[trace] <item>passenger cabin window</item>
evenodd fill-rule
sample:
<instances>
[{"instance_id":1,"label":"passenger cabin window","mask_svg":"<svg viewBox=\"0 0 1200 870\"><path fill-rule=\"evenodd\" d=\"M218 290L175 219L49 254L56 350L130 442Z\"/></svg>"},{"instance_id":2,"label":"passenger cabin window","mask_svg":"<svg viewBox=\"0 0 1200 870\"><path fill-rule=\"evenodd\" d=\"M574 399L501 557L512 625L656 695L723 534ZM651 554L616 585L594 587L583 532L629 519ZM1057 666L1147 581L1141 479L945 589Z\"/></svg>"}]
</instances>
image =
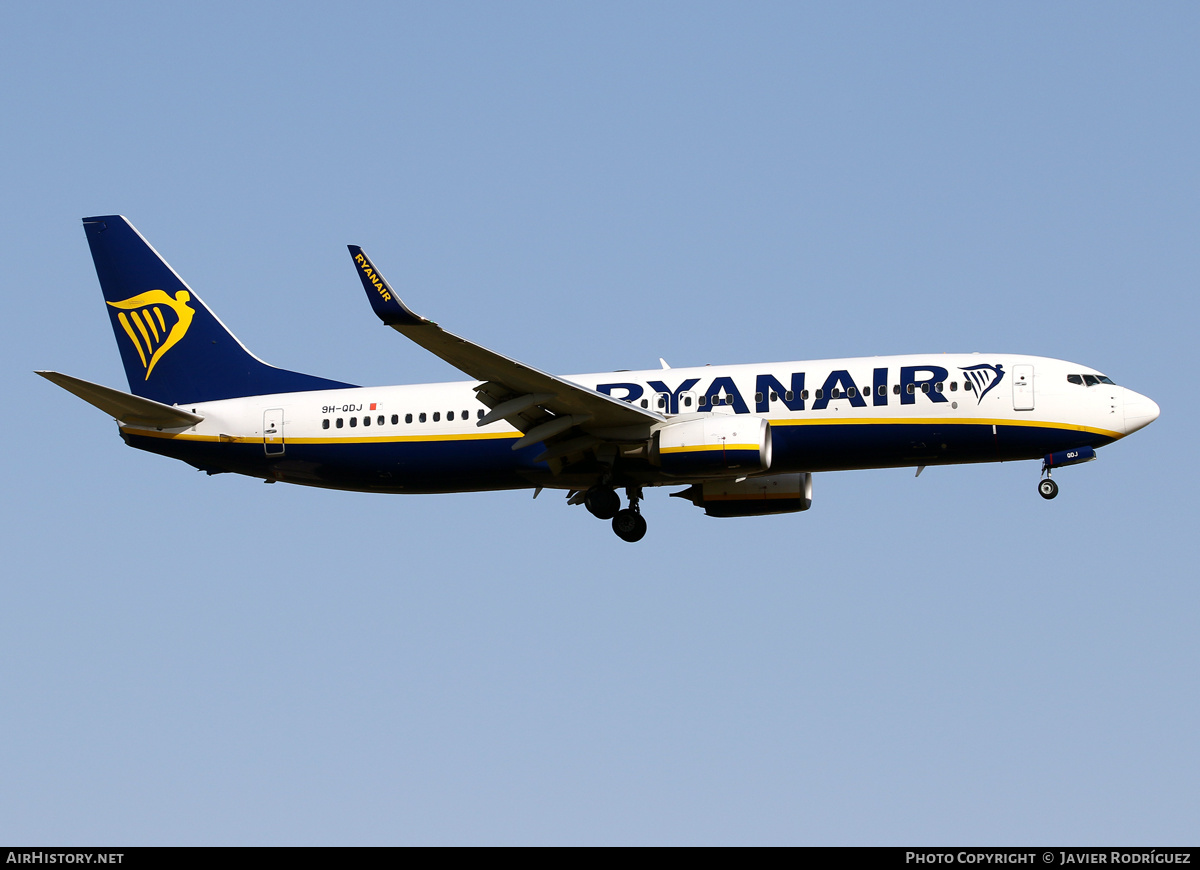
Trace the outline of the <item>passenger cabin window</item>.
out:
<instances>
[{"instance_id":1,"label":"passenger cabin window","mask_svg":"<svg viewBox=\"0 0 1200 870\"><path fill-rule=\"evenodd\" d=\"M840 398L841 394L840 388L832 388L830 392L831 399L835 399Z\"/></svg>"},{"instance_id":2,"label":"passenger cabin window","mask_svg":"<svg viewBox=\"0 0 1200 870\"><path fill-rule=\"evenodd\" d=\"M950 384L950 388L951 392L957 391L958 387L958 382L956 382L952 381Z\"/></svg>"},{"instance_id":3,"label":"passenger cabin window","mask_svg":"<svg viewBox=\"0 0 1200 870\"><path fill-rule=\"evenodd\" d=\"M393 414L391 417L391 425L398 425L399 421L399 415Z\"/></svg>"},{"instance_id":4,"label":"passenger cabin window","mask_svg":"<svg viewBox=\"0 0 1200 870\"><path fill-rule=\"evenodd\" d=\"M855 398L857 394L857 391L855 387L851 387L847 389L847 396L850 398Z\"/></svg>"},{"instance_id":5,"label":"passenger cabin window","mask_svg":"<svg viewBox=\"0 0 1200 870\"><path fill-rule=\"evenodd\" d=\"M881 397L886 396L886 385L880 385L877 389L877 395Z\"/></svg>"},{"instance_id":6,"label":"passenger cabin window","mask_svg":"<svg viewBox=\"0 0 1200 870\"><path fill-rule=\"evenodd\" d=\"M465 410L463 410L461 414L461 419L465 421L469 419L469 411Z\"/></svg>"},{"instance_id":7,"label":"passenger cabin window","mask_svg":"<svg viewBox=\"0 0 1200 870\"><path fill-rule=\"evenodd\" d=\"M440 412L433 412L433 422L439 422L440 420Z\"/></svg>"},{"instance_id":8,"label":"passenger cabin window","mask_svg":"<svg viewBox=\"0 0 1200 870\"><path fill-rule=\"evenodd\" d=\"M447 414L447 420L452 422L455 418L455 412L450 410Z\"/></svg>"},{"instance_id":9,"label":"passenger cabin window","mask_svg":"<svg viewBox=\"0 0 1200 870\"><path fill-rule=\"evenodd\" d=\"M910 383L906 388L907 393L911 395L915 393L914 385Z\"/></svg>"},{"instance_id":10,"label":"passenger cabin window","mask_svg":"<svg viewBox=\"0 0 1200 870\"><path fill-rule=\"evenodd\" d=\"M323 419L322 424L322 429L326 429L330 428L330 423L329 419Z\"/></svg>"},{"instance_id":11,"label":"passenger cabin window","mask_svg":"<svg viewBox=\"0 0 1200 870\"><path fill-rule=\"evenodd\" d=\"M778 400L778 396L776 392L771 390L770 395L770 401L776 401Z\"/></svg>"},{"instance_id":12,"label":"passenger cabin window","mask_svg":"<svg viewBox=\"0 0 1200 870\"><path fill-rule=\"evenodd\" d=\"M385 418L382 414L377 417L377 425L385 425ZM393 418L393 422L395 422L395 418Z\"/></svg>"},{"instance_id":13,"label":"passenger cabin window","mask_svg":"<svg viewBox=\"0 0 1200 870\"><path fill-rule=\"evenodd\" d=\"M337 418L336 421L336 428L343 428L343 422L344 424L343 418Z\"/></svg>"},{"instance_id":14,"label":"passenger cabin window","mask_svg":"<svg viewBox=\"0 0 1200 870\"><path fill-rule=\"evenodd\" d=\"M351 428L355 428L357 425L357 418L352 416L349 420L349 424Z\"/></svg>"},{"instance_id":15,"label":"passenger cabin window","mask_svg":"<svg viewBox=\"0 0 1200 870\"><path fill-rule=\"evenodd\" d=\"M405 423L410 425L413 421L413 416L410 412L405 415Z\"/></svg>"},{"instance_id":16,"label":"passenger cabin window","mask_svg":"<svg viewBox=\"0 0 1200 870\"><path fill-rule=\"evenodd\" d=\"M936 392L941 393L944 391L944 382L937 382L935 385Z\"/></svg>"},{"instance_id":17,"label":"passenger cabin window","mask_svg":"<svg viewBox=\"0 0 1200 870\"><path fill-rule=\"evenodd\" d=\"M420 412L418 419L420 423L425 423L427 419L427 416L425 412Z\"/></svg>"},{"instance_id":18,"label":"passenger cabin window","mask_svg":"<svg viewBox=\"0 0 1200 870\"><path fill-rule=\"evenodd\" d=\"M366 426L370 426L371 424L371 416L367 416L363 418L363 425Z\"/></svg>"},{"instance_id":19,"label":"passenger cabin window","mask_svg":"<svg viewBox=\"0 0 1200 870\"><path fill-rule=\"evenodd\" d=\"M763 400L763 392L755 392L755 402L760 404ZM774 400L774 394L772 394L772 400Z\"/></svg>"},{"instance_id":20,"label":"passenger cabin window","mask_svg":"<svg viewBox=\"0 0 1200 870\"><path fill-rule=\"evenodd\" d=\"M700 396L698 399L698 407L702 408L707 406L707 396Z\"/></svg>"},{"instance_id":21,"label":"passenger cabin window","mask_svg":"<svg viewBox=\"0 0 1200 870\"><path fill-rule=\"evenodd\" d=\"M785 392L785 401L793 401L794 397L794 392L790 390Z\"/></svg>"},{"instance_id":22,"label":"passenger cabin window","mask_svg":"<svg viewBox=\"0 0 1200 870\"><path fill-rule=\"evenodd\" d=\"M819 388L815 390L815 397L818 401L823 398L823 388Z\"/></svg>"},{"instance_id":23,"label":"passenger cabin window","mask_svg":"<svg viewBox=\"0 0 1200 870\"><path fill-rule=\"evenodd\" d=\"M685 395L683 398L684 407L691 408L693 403L693 398L689 395Z\"/></svg>"},{"instance_id":24,"label":"passenger cabin window","mask_svg":"<svg viewBox=\"0 0 1200 870\"><path fill-rule=\"evenodd\" d=\"M648 399L642 399L640 403L641 407L645 409L648 409L649 405L649 403Z\"/></svg>"},{"instance_id":25,"label":"passenger cabin window","mask_svg":"<svg viewBox=\"0 0 1200 870\"><path fill-rule=\"evenodd\" d=\"M964 381L963 386L965 391L973 391L973 387L972 382L968 381Z\"/></svg>"}]
</instances>

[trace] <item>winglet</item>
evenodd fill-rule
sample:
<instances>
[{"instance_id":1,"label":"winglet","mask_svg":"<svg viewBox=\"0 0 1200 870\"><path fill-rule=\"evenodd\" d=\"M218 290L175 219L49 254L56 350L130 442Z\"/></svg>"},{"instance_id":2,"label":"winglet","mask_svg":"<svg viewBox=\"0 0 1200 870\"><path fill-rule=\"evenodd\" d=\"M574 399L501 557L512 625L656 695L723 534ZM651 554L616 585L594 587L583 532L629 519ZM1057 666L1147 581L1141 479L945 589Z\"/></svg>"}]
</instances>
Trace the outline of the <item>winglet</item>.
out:
<instances>
[{"instance_id":1,"label":"winglet","mask_svg":"<svg viewBox=\"0 0 1200 870\"><path fill-rule=\"evenodd\" d=\"M359 246L347 245L357 268L358 273L373 309L385 325L417 325L431 322L411 311L402 301Z\"/></svg>"}]
</instances>

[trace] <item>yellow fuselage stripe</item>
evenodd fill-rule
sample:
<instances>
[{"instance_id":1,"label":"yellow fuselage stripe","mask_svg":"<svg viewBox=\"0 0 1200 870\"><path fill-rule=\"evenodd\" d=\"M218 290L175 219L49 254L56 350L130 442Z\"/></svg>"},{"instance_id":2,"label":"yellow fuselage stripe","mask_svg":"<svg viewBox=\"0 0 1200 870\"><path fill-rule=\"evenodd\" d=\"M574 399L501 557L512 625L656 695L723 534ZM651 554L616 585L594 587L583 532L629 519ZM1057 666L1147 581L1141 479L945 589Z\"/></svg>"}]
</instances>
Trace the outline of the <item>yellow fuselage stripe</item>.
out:
<instances>
[{"instance_id":1,"label":"yellow fuselage stripe","mask_svg":"<svg viewBox=\"0 0 1200 870\"><path fill-rule=\"evenodd\" d=\"M511 431L504 433L467 433L455 435L420 435L404 436L313 438L284 436L279 440L291 445L304 444L348 444L414 442L467 441L506 439L518 439L522 433ZM246 436L214 435L191 433L176 433L121 426L121 431L131 434L173 440L234 443L261 443L265 438L260 435Z\"/></svg>"},{"instance_id":2,"label":"yellow fuselage stripe","mask_svg":"<svg viewBox=\"0 0 1200 870\"><path fill-rule=\"evenodd\" d=\"M1057 429L1086 432L1116 439L1121 438L1122 434L1115 431L1069 423L999 418L883 418L874 417L870 418L820 418L800 419L790 418L769 420L771 427L827 425L892 425L1009 426Z\"/></svg>"},{"instance_id":3,"label":"yellow fuselage stripe","mask_svg":"<svg viewBox=\"0 0 1200 870\"><path fill-rule=\"evenodd\" d=\"M1114 439L1124 437L1119 432L1093 427L1065 423L997 418L975 418L959 419L937 418L818 418L800 419L790 418L769 420L771 427L839 425L927 425L950 426L997 426L1046 428L1084 432ZM408 443L513 439L521 437L521 432L511 431L494 433L471 433L451 434L317 437L284 437L285 443L312 445L321 444ZM260 435L249 436L211 435L185 432L175 433L134 427L122 426L121 431L135 435L184 441L242 443L260 443L264 438ZM664 448L661 453L677 453L719 450L758 450L759 444L740 444L736 445L704 445Z\"/></svg>"}]
</instances>

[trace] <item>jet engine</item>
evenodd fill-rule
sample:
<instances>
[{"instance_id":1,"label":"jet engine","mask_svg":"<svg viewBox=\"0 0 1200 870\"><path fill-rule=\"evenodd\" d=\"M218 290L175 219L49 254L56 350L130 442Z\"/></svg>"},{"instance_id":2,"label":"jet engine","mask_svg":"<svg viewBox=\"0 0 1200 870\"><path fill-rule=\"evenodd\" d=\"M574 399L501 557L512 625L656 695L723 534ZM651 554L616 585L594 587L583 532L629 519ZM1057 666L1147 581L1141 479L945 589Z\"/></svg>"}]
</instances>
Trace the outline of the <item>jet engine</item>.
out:
<instances>
[{"instance_id":1,"label":"jet engine","mask_svg":"<svg viewBox=\"0 0 1200 870\"><path fill-rule=\"evenodd\" d=\"M812 502L812 475L808 473L790 473L786 474L766 475L736 481L713 481L694 485L683 491L672 493L672 497L686 498L698 507L704 508L707 515L717 517L757 516L809 510Z\"/></svg>"},{"instance_id":2,"label":"jet engine","mask_svg":"<svg viewBox=\"0 0 1200 870\"><path fill-rule=\"evenodd\" d=\"M667 424L654 433L650 454L651 463L660 467L665 474L681 477L709 476L713 475L737 477L768 470L771 464L772 448L770 425L765 418L742 415L705 415L694 419Z\"/></svg>"}]
</instances>

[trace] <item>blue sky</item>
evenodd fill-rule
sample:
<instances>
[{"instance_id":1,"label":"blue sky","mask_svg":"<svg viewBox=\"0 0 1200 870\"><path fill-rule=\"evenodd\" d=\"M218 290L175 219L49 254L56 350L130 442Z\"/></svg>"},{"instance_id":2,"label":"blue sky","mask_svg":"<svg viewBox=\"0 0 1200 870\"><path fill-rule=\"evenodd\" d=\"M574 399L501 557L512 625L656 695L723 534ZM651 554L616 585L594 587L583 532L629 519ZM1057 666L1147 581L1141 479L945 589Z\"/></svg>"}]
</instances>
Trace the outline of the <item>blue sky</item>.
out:
<instances>
[{"instance_id":1,"label":"blue sky","mask_svg":"<svg viewBox=\"0 0 1200 870\"><path fill-rule=\"evenodd\" d=\"M1185 433L1198 430L1190 373L1198 311L1200 12L1194 4L425 4L43 4L9 8L0 40L5 212L1 220L4 393L10 404L0 586L0 840L64 844L755 843L838 844L1195 843L1200 780L1196 470ZM878 354L982 350L1040 354L1089 364L1161 403L1161 420L1082 467L1063 470L1054 503L1036 497L1037 463L817 475L811 512L756 520L715 520L661 490L648 495L649 537L634 547L552 492L387 498L219 478L123 446L108 418L31 374L42 367L125 388L79 217L123 212L254 352L277 365L365 385L455 379L453 370L376 322L343 246L360 243L414 308L460 334L554 372Z\"/></svg>"}]
</instances>

